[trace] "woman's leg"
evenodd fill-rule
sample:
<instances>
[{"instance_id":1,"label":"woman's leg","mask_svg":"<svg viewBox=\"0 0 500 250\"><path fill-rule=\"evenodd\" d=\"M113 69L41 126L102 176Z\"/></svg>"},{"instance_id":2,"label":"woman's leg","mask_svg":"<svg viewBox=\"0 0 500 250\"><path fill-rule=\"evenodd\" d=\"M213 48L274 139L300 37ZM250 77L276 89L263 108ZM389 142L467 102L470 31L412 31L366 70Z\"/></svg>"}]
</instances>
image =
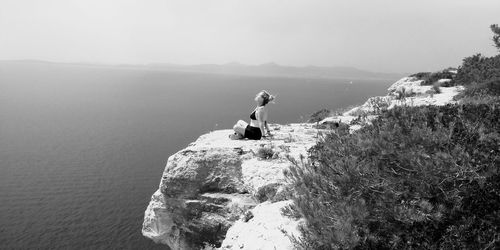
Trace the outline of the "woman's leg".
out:
<instances>
[{"instance_id":1,"label":"woman's leg","mask_svg":"<svg viewBox=\"0 0 500 250\"><path fill-rule=\"evenodd\" d=\"M249 125L244 121L240 120L233 126L233 130L237 133L239 134L243 137L245 133L246 126Z\"/></svg>"}]
</instances>

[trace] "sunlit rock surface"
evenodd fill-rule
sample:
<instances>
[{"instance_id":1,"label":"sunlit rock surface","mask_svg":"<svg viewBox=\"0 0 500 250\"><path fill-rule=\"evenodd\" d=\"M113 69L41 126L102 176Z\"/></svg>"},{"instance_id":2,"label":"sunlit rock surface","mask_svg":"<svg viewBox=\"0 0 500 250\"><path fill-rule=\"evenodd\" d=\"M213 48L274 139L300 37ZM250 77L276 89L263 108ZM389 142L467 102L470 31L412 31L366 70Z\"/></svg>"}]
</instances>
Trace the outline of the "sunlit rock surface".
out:
<instances>
[{"instance_id":1,"label":"sunlit rock surface","mask_svg":"<svg viewBox=\"0 0 500 250\"><path fill-rule=\"evenodd\" d=\"M281 209L292 203L289 201L283 201L272 203L267 201L260 204L248 213L249 215L239 220L230 228L222 245L221 249L277 249L290 250L295 249L289 237L293 237L300 238L300 233L298 227L302 220L290 218L281 214Z\"/></svg>"},{"instance_id":2,"label":"sunlit rock surface","mask_svg":"<svg viewBox=\"0 0 500 250\"><path fill-rule=\"evenodd\" d=\"M442 106L450 103L454 103L453 97L460 93L464 88L463 86L443 87L439 87L439 94L434 90L432 85L421 85L423 81L413 77L405 77L392 84L388 89L388 94L384 96L371 97L364 103L345 112L341 115L326 118L318 123L321 124L332 122L340 122L349 125L350 131L353 132L361 128L365 122L365 124L370 122L377 117L377 113L384 109L391 109L397 106L422 106L429 105ZM444 83L450 81L449 79L440 79L437 83ZM356 118L363 117L361 122Z\"/></svg>"},{"instance_id":3,"label":"sunlit rock surface","mask_svg":"<svg viewBox=\"0 0 500 250\"><path fill-rule=\"evenodd\" d=\"M318 130L313 128L312 124L291 124L289 125L271 125L274 136L260 141L244 140L230 140L228 136L232 130L219 130L204 135L184 149L169 157L159 188L154 194L146 211L142 231L143 235L159 243L167 244L173 249L198 249L206 243L220 246L229 228L247 212L262 202L272 203L286 199L287 191L283 170L291 166L287 156L299 159L300 155L307 156L307 149L316 143ZM272 235L284 235L279 226L266 233ZM266 151L268 159L263 159L260 154L263 148L271 149ZM271 205L276 216L280 215L276 205ZM283 236L285 241L289 241L287 237ZM254 214L260 214L259 209Z\"/></svg>"}]
</instances>

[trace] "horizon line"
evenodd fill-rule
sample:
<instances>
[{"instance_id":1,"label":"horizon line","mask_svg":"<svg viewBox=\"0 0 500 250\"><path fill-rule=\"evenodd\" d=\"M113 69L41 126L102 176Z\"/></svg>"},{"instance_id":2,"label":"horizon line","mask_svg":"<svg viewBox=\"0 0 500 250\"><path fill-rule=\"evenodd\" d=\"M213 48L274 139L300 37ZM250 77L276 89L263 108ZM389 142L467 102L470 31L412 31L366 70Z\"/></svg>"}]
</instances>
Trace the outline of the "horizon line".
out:
<instances>
[{"instance_id":1,"label":"horizon line","mask_svg":"<svg viewBox=\"0 0 500 250\"><path fill-rule=\"evenodd\" d=\"M368 69L364 69L358 68L354 66L329 66L309 64L308 65L298 66L282 64L277 63L272 61L270 62L258 64L251 64L241 63L237 61L232 61L225 63L208 63L188 64L165 62L134 63L124 63L108 62L68 61L56 61L37 59L0 59L0 62L23 62L40 63L63 64L85 65L108 66L141 66L145 67L157 65L165 65L189 67L190 66L204 66L208 65L215 66L229 66L233 65L254 67L265 66L288 67L289 68L311 68L334 69L340 69L340 68L357 70L371 73L382 74L408 74L408 72L387 72L375 71Z\"/></svg>"}]
</instances>

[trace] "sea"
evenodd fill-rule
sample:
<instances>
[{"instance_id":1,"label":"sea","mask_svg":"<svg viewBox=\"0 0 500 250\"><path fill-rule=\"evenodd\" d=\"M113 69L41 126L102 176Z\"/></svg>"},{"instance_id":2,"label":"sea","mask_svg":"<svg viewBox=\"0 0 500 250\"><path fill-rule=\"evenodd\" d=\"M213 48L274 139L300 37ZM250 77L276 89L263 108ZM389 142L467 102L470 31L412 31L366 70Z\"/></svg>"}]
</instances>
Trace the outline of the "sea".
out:
<instances>
[{"instance_id":1,"label":"sea","mask_svg":"<svg viewBox=\"0 0 500 250\"><path fill-rule=\"evenodd\" d=\"M255 105L254 97L261 90L266 90L277 96L275 102L269 106L269 122L282 124L305 122L313 112L324 108L335 110L362 103L370 96L384 95L387 89L396 79L375 80L365 79L320 79L273 77L259 77L178 72L121 67L33 62L1 62L0 67L0 249L169 249L142 236L141 230L144 213L151 196L158 187L167 158L204 134L217 129L230 129L238 119L248 120Z\"/></svg>"}]
</instances>

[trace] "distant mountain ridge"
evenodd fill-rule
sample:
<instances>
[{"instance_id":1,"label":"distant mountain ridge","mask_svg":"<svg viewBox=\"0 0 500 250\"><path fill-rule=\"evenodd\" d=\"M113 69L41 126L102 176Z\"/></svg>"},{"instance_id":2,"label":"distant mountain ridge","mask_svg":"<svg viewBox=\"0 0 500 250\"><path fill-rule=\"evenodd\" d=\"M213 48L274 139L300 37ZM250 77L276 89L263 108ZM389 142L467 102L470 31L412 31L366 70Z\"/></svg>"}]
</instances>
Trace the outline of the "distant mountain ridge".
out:
<instances>
[{"instance_id":1,"label":"distant mountain ridge","mask_svg":"<svg viewBox=\"0 0 500 250\"><path fill-rule=\"evenodd\" d=\"M281 77L304 78L325 78L370 79L386 79L391 80L398 79L406 75L405 73L385 73L362 70L352 67L324 67L311 65L302 67L280 65L273 62L257 65L248 65L237 62L231 62L224 64L210 64L184 65L168 63L132 64L110 64L88 63L64 63L36 60L0 60L0 63L16 63L39 64L59 64L79 66L110 67L125 68L144 69L183 72L204 73L214 74L237 75L267 77Z\"/></svg>"},{"instance_id":2,"label":"distant mountain ridge","mask_svg":"<svg viewBox=\"0 0 500 250\"><path fill-rule=\"evenodd\" d=\"M261 76L294 77L317 78L363 78L386 79L391 79L400 78L406 74L372 72L358 69L353 67L332 67L310 66L301 67L280 65L273 62L259 65L248 65L234 62L223 64L210 64L188 65L182 65L157 63L148 64L144 66L153 69L157 69L181 71L194 72L238 75Z\"/></svg>"}]
</instances>

